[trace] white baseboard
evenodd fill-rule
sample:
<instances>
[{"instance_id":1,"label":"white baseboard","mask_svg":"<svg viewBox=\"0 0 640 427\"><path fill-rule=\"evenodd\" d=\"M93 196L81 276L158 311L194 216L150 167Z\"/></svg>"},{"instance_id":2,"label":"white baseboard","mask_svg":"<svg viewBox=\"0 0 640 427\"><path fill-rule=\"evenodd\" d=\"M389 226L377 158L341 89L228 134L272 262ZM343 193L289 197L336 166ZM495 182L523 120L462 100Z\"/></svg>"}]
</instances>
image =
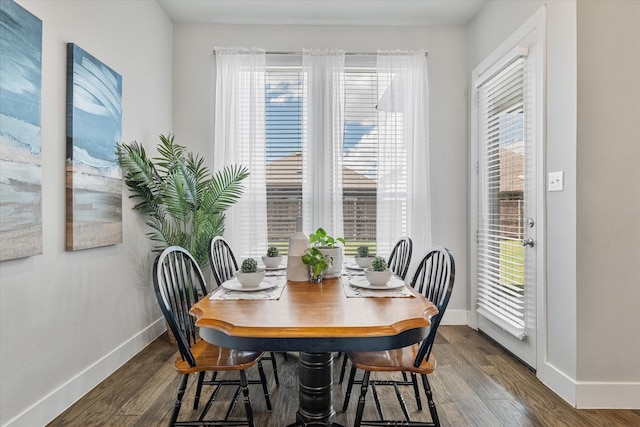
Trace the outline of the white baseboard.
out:
<instances>
[{"instance_id":1,"label":"white baseboard","mask_svg":"<svg viewBox=\"0 0 640 427\"><path fill-rule=\"evenodd\" d=\"M575 380L571 378L551 364L547 363L538 364L536 372L538 379L560 397L566 401L571 405L575 407L576 405L576 385Z\"/></svg>"},{"instance_id":2,"label":"white baseboard","mask_svg":"<svg viewBox=\"0 0 640 427\"><path fill-rule=\"evenodd\" d=\"M576 381L566 375L550 364L547 363L537 369L537 375L540 381L575 408L580 409L640 409L640 383L628 383L590 382Z\"/></svg>"},{"instance_id":3,"label":"white baseboard","mask_svg":"<svg viewBox=\"0 0 640 427\"><path fill-rule=\"evenodd\" d=\"M45 425L51 421L115 371L163 333L166 329L164 318L161 318L128 340L47 395L18 415L6 423L3 427L28 427Z\"/></svg>"},{"instance_id":4,"label":"white baseboard","mask_svg":"<svg viewBox=\"0 0 640 427\"><path fill-rule=\"evenodd\" d=\"M577 387L577 403L576 407L579 409L632 409L636 410L640 409L640 383L616 383L594 382L578 382Z\"/></svg>"},{"instance_id":5,"label":"white baseboard","mask_svg":"<svg viewBox=\"0 0 640 427\"><path fill-rule=\"evenodd\" d=\"M453 310L447 309L443 318L440 325L467 325L468 321L468 310Z\"/></svg>"}]
</instances>

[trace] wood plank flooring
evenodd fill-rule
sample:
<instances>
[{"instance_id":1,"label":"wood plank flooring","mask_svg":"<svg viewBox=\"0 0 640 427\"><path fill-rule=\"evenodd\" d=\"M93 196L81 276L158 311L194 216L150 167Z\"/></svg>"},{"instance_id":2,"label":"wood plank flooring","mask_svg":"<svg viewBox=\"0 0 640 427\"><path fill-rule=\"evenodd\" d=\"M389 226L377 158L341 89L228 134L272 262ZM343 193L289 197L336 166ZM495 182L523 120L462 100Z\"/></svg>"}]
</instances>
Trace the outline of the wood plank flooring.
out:
<instances>
[{"instance_id":1,"label":"wood plank flooring","mask_svg":"<svg viewBox=\"0 0 640 427\"><path fill-rule=\"evenodd\" d=\"M434 349L438 365L430 380L442 425L459 427L472 426L502 426L506 427L529 426L551 427L556 426L602 427L607 426L640 426L640 410L576 410L538 381L534 373L481 334L465 326L440 326ZM172 367L177 353L175 347L164 334L49 424L49 426L166 426L174 403L179 377ZM280 386L275 386L270 361L264 361L270 389L273 411L268 411L259 385L251 386L251 397L257 427L283 427L293 422L298 404L296 353L289 353L288 360L284 360L281 354L277 355ZM341 360L334 360L334 408L338 413L334 420L346 426L352 426L360 388L354 387L347 413L340 413L346 384L337 384ZM386 416L403 419L394 393L389 387L379 388ZM417 411L411 390L405 389L403 394L413 420L429 420L429 410ZM375 406L369 392L365 418L375 418ZM193 396L188 394L184 400L181 415L189 416ZM244 417L244 407L240 403L233 411L239 417ZM220 395L221 400L230 401L232 392ZM257 372L250 370L248 375L257 379Z\"/></svg>"}]
</instances>

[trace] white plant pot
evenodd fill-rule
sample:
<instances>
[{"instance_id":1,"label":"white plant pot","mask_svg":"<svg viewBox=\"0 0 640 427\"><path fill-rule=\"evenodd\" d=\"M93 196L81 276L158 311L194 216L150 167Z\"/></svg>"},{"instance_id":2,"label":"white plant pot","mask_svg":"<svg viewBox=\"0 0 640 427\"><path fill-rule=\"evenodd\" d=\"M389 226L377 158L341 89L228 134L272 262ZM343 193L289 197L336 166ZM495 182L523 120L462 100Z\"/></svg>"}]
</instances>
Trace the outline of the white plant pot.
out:
<instances>
[{"instance_id":1,"label":"white plant pot","mask_svg":"<svg viewBox=\"0 0 640 427\"><path fill-rule=\"evenodd\" d=\"M340 276L342 268L343 260L343 247L339 247L329 248L318 248L325 256L329 262L329 266L325 271L324 278L335 278Z\"/></svg>"},{"instance_id":2,"label":"white plant pot","mask_svg":"<svg viewBox=\"0 0 640 427\"><path fill-rule=\"evenodd\" d=\"M263 281L265 273L263 269L258 269L258 271L253 273L243 273L240 271L236 272L236 276L240 284L244 287L251 288L256 287Z\"/></svg>"},{"instance_id":3,"label":"white plant pot","mask_svg":"<svg viewBox=\"0 0 640 427\"><path fill-rule=\"evenodd\" d=\"M357 265L362 268L370 268L373 257L361 257L355 256L354 258Z\"/></svg>"},{"instance_id":4,"label":"white plant pot","mask_svg":"<svg viewBox=\"0 0 640 427\"><path fill-rule=\"evenodd\" d=\"M262 256L262 261L267 268L275 268L279 267L282 261L282 256L270 257L266 256Z\"/></svg>"},{"instance_id":5,"label":"white plant pot","mask_svg":"<svg viewBox=\"0 0 640 427\"><path fill-rule=\"evenodd\" d=\"M383 286L387 284L391 278L392 274L392 270L388 269L384 271L374 271L370 268L365 268L364 273L365 271L365 276L368 282L373 286Z\"/></svg>"}]
</instances>

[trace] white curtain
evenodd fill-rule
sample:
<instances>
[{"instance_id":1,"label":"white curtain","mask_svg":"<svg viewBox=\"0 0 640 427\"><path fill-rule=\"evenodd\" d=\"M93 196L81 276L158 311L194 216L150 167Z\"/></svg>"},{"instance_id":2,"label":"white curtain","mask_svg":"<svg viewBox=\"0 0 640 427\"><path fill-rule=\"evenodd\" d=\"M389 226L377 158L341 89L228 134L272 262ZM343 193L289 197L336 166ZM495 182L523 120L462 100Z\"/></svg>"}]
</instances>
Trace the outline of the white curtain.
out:
<instances>
[{"instance_id":1,"label":"white curtain","mask_svg":"<svg viewBox=\"0 0 640 427\"><path fill-rule=\"evenodd\" d=\"M306 233L312 232L322 226L332 237L343 237L342 183L344 119L344 51L303 50L303 73L306 77L308 91L304 105L303 118L302 156L303 162L303 226Z\"/></svg>"},{"instance_id":2,"label":"white curtain","mask_svg":"<svg viewBox=\"0 0 640 427\"><path fill-rule=\"evenodd\" d=\"M377 107L379 124L377 215L377 252L383 254L389 254L394 243L403 236L409 236L414 242L414 258L422 257L432 244L431 231L430 189L429 170L428 85L427 66L425 52L421 50L412 52L396 51L377 51L378 92L381 96ZM401 219L407 218L406 222Z\"/></svg>"},{"instance_id":3,"label":"white curtain","mask_svg":"<svg viewBox=\"0 0 640 427\"><path fill-rule=\"evenodd\" d=\"M240 200L227 212L224 237L228 240L236 256L241 258L266 254L267 245L266 192L265 119L265 51L261 49L227 48L216 48L216 77L214 155L213 167L215 172L227 165L240 164L248 168L250 175L244 182L245 191Z\"/></svg>"}]
</instances>

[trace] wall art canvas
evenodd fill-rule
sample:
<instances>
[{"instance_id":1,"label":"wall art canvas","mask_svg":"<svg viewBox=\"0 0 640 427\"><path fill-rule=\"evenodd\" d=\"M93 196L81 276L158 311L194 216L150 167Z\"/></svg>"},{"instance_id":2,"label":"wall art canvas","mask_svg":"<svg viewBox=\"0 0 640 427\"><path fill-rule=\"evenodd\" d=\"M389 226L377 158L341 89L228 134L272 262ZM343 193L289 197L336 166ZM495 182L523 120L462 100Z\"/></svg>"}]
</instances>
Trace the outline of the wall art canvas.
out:
<instances>
[{"instance_id":1,"label":"wall art canvas","mask_svg":"<svg viewBox=\"0 0 640 427\"><path fill-rule=\"evenodd\" d=\"M72 42L67 47L67 93L66 226L66 250L77 250L122 243L122 186L121 171L117 162L116 145L121 141L121 119L122 79L120 75Z\"/></svg>"},{"instance_id":2,"label":"wall art canvas","mask_svg":"<svg viewBox=\"0 0 640 427\"><path fill-rule=\"evenodd\" d=\"M42 63L42 21L23 8L12 0L0 0L0 206L0 261L42 254L41 153L41 85Z\"/></svg>"}]
</instances>

